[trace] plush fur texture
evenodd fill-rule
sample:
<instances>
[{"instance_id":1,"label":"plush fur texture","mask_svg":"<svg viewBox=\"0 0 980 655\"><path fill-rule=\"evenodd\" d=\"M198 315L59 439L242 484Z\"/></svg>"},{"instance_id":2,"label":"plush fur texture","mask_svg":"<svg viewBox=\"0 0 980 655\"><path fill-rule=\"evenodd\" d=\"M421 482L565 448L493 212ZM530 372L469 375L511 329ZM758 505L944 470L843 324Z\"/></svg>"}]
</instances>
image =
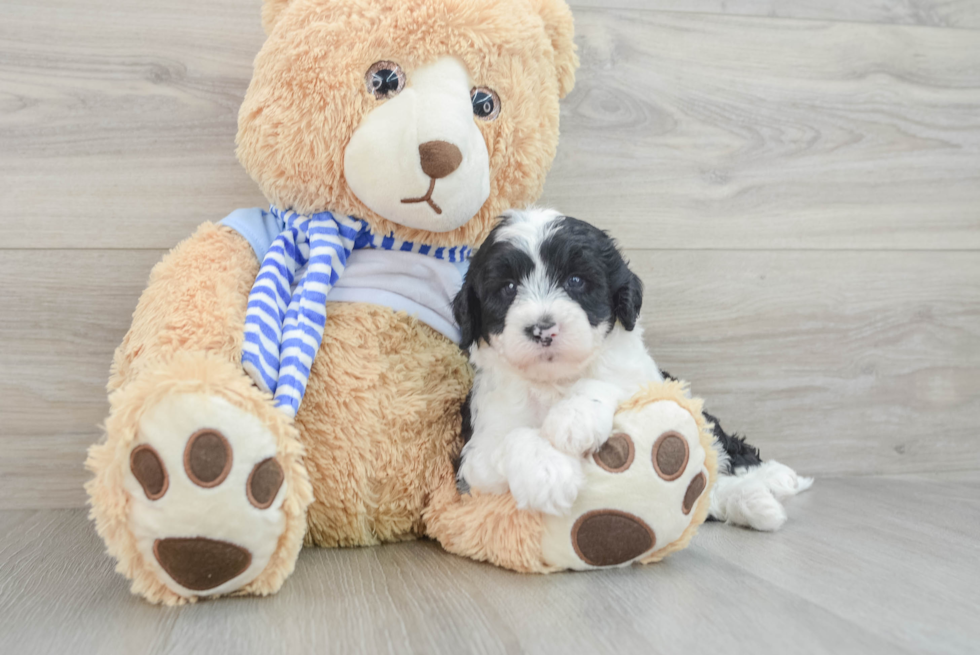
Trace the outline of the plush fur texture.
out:
<instances>
[{"instance_id":1,"label":"plush fur texture","mask_svg":"<svg viewBox=\"0 0 980 655\"><path fill-rule=\"evenodd\" d=\"M422 514L447 465L456 456L461 419L459 405L471 386L472 375L464 356L452 342L415 319L382 307L351 304L331 305L324 341L314 365L307 395L295 420L306 449L306 462L317 498L309 508L307 544L325 546L359 546L414 538L424 534Z\"/></svg>"},{"instance_id":2,"label":"plush fur texture","mask_svg":"<svg viewBox=\"0 0 980 655\"><path fill-rule=\"evenodd\" d=\"M475 492L459 497L453 484L453 468L448 466L442 472L444 482L433 495L430 507L425 510L424 517L429 536L438 539L441 545L450 552L522 572L535 573L548 573L561 569L542 553L542 538L545 527L545 516L538 512L519 509L511 494L500 495ZM707 486L690 514L690 523L678 539L662 545L638 561L643 564L660 561L670 554L686 548L708 515L711 492L717 478L718 454L713 445L712 427L701 412L703 401L689 396L687 383L675 381L648 385L619 405L616 414L636 412L648 405L664 401L673 402L693 417L698 428L699 441L705 452L705 468L708 472ZM611 497L613 505L618 500Z\"/></svg>"}]
</instances>

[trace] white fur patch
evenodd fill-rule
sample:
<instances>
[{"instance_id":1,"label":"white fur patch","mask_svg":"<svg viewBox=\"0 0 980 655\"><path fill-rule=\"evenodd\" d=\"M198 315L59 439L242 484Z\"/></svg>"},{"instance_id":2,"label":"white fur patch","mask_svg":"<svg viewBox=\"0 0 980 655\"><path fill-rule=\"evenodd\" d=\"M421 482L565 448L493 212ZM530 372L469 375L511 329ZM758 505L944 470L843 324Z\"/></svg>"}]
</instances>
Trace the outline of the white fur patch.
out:
<instances>
[{"instance_id":1,"label":"white fur patch","mask_svg":"<svg viewBox=\"0 0 980 655\"><path fill-rule=\"evenodd\" d=\"M584 482L581 457L560 452L542 438L538 430L530 428L523 428L509 432L503 452L502 468L509 482L510 491L520 509L532 509L551 514L568 514Z\"/></svg>"}]
</instances>

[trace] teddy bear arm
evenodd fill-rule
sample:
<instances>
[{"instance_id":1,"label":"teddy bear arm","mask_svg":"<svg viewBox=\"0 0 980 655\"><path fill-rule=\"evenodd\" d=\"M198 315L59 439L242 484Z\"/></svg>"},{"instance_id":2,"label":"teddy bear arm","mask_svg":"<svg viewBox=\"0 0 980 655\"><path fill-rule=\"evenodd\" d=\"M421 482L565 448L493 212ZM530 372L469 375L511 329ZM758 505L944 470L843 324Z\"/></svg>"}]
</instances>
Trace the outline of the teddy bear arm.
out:
<instances>
[{"instance_id":1,"label":"teddy bear arm","mask_svg":"<svg viewBox=\"0 0 980 655\"><path fill-rule=\"evenodd\" d=\"M241 235L229 228L206 222L190 237L174 248L151 271L149 283L139 301L129 330L115 353L108 388L110 392L120 388L153 362L170 360L181 351L200 351L214 354L238 366L243 338L243 325L249 292L259 268L259 263L250 245Z\"/></svg>"},{"instance_id":2,"label":"teddy bear arm","mask_svg":"<svg viewBox=\"0 0 980 655\"><path fill-rule=\"evenodd\" d=\"M87 466L94 476L87 485L97 529L118 562L118 570L132 580L132 590L151 601L177 605L200 597L237 593L274 593L292 570L306 527L306 507L313 498L294 425L246 375L239 361L247 297L259 265L247 241L228 228L206 223L157 264L136 309L131 328L116 353L110 384L110 410L103 440L90 448ZM223 463L215 471L204 465L206 459Z\"/></svg>"}]
</instances>

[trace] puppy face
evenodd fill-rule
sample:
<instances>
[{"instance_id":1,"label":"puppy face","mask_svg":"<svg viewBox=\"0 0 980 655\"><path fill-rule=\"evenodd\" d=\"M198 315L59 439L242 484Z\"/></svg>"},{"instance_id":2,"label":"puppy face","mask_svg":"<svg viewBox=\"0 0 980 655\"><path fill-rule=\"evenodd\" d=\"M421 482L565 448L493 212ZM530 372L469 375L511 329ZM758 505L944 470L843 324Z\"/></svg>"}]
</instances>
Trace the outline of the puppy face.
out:
<instances>
[{"instance_id":1,"label":"puppy face","mask_svg":"<svg viewBox=\"0 0 980 655\"><path fill-rule=\"evenodd\" d=\"M462 347L490 348L530 380L553 381L577 378L590 362L617 321L627 330L633 330L642 303L642 283L629 269L614 241L604 232L587 223L547 210L529 210L508 212L473 258L463 286L454 303L454 315L462 330Z\"/></svg>"}]
</instances>

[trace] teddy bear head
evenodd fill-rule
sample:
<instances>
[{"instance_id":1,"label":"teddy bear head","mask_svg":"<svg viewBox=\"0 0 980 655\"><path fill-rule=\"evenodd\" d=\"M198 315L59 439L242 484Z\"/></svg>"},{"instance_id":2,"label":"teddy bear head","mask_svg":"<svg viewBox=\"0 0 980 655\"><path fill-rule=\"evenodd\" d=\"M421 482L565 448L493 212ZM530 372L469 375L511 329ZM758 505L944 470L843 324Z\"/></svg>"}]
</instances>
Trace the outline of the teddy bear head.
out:
<instances>
[{"instance_id":1,"label":"teddy bear head","mask_svg":"<svg viewBox=\"0 0 980 655\"><path fill-rule=\"evenodd\" d=\"M254 74L239 115L238 158L272 204L302 213L334 211L365 219L376 233L394 233L398 238L441 245L480 244L504 209L526 206L538 197L556 150L559 131L559 99L572 90L576 61L571 10L560 0L264 0L263 22L268 38L255 60Z\"/></svg>"}]
</instances>

